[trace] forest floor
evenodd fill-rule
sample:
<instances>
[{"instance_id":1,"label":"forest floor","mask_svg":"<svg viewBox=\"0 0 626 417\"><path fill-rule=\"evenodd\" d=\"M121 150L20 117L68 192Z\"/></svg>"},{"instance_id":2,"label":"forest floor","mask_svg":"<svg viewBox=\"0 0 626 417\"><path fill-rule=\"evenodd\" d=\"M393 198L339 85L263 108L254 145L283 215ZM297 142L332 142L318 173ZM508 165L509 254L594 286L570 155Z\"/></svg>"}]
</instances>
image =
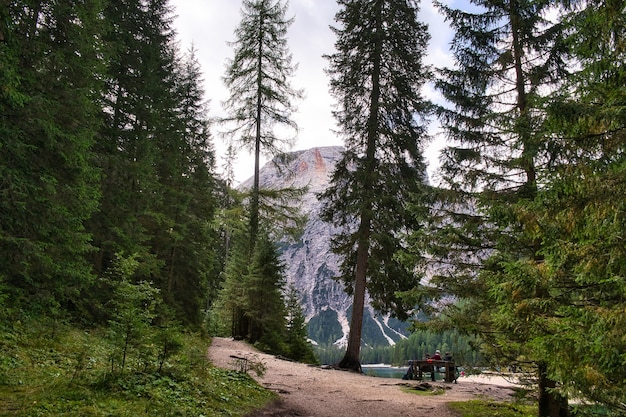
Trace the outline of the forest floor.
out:
<instances>
[{"instance_id":1,"label":"forest floor","mask_svg":"<svg viewBox=\"0 0 626 417\"><path fill-rule=\"evenodd\" d=\"M492 399L496 401L511 401L516 386L500 377L493 377L488 379L459 377L458 383L428 382L426 387L431 389L425 392L414 389L423 382L418 381L404 381L400 379L379 378L362 374L293 362L260 352L244 342L223 338L214 338L209 349L209 357L215 366L230 369L237 369L240 365L234 357L248 358L251 363L264 363L265 373L258 377L253 371L249 372L261 385L277 393L281 399L249 416L251 417L330 417L345 416L368 417L393 417L397 416L418 417L458 417L447 405L449 402L464 401L475 399Z\"/></svg>"}]
</instances>

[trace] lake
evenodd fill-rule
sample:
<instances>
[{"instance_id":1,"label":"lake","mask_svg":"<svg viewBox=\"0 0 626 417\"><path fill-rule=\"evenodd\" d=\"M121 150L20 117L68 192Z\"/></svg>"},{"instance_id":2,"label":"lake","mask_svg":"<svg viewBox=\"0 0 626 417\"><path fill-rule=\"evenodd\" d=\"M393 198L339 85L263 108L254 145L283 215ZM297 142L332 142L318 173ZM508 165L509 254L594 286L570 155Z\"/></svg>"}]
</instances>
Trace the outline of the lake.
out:
<instances>
[{"instance_id":1,"label":"lake","mask_svg":"<svg viewBox=\"0 0 626 417\"><path fill-rule=\"evenodd\" d=\"M390 365L380 364L367 364L362 366L362 370L364 374L377 377L388 378L394 378L401 379L406 374L408 367L394 367Z\"/></svg>"}]
</instances>

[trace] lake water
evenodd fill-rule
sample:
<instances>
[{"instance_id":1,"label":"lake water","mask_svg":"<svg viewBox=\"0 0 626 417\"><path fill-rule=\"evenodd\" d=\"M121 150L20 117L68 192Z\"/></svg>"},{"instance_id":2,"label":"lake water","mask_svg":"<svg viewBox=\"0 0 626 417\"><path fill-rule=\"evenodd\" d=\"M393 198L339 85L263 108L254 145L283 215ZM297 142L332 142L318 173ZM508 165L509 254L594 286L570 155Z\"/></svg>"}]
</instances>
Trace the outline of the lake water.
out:
<instances>
[{"instance_id":1,"label":"lake water","mask_svg":"<svg viewBox=\"0 0 626 417\"><path fill-rule=\"evenodd\" d=\"M389 365L377 364L375 365L362 365L362 369L364 374L377 377L402 379L402 377L406 374L408 367L394 367Z\"/></svg>"}]
</instances>

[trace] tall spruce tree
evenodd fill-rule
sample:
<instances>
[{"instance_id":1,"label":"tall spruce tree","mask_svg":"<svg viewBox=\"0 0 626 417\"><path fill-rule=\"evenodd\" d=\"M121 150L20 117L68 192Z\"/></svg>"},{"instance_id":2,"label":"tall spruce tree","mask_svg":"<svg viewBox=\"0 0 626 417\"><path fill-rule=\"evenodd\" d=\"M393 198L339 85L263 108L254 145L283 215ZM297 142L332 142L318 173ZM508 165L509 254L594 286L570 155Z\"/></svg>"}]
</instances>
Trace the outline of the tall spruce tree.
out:
<instances>
[{"instance_id":1,"label":"tall spruce tree","mask_svg":"<svg viewBox=\"0 0 626 417\"><path fill-rule=\"evenodd\" d=\"M300 297L298 291L292 284L288 287L285 298L286 316L286 338L285 342L287 350L287 354L289 358L302 362L309 363L318 363L313 349L313 345L307 340L308 336L306 318L303 311Z\"/></svg>"},{"instance_id":2,"label":"tall spruce tree","mask_svg":"<svg viewBox=\"0 0 626 417\"><path fill-rule=\"evenodd\" d=\"M277 245L271 240L268 234L260 231L254 254L250 261L245 279L246 297L244 304L249 326L248 331L248 340L253 343L258 343L266 350L276 353L285 354L287 347L285 342L286 338L286 311L283 293L285 288L284 265L280 258Z\"/></svg>"},{"instance_id":3,"label":"tall spruce tree","mask_svg":"<svg viewBox=\"0 0 626 417\"><path fill-rule=\"evenodd\" d=\"M533 231L543 243L542 252L544 262L527 269L529 273L549 283L552 314L545 315L539 320L545 331L529 340L542 355L550 359L549 370L572 396L603 404L618 415L626 413L625 374L624 363L626 348L623 332L626 317L623 313L626 302L626 247L623 243L626 229L626 70L626 18L624 1L604 2L575 1L567 3L562 18L567 35L566 40L575 65L565 84L550 97L546 127L552 134L550 160L550 176L544 189L533 204L524 207L523 214L537 222Z\"/></svg>"},{"instance_id":4,"label":"tall spruce tree","mask_svg":"<svg viewBox=\"0 0 626 417\"><path fill-rule=\"evenodd\" d=\"M36 309L48 313L73 306L80 300L80 291L85 288L93 277L84 256L90 249L90 237L84 227L84 222L96 208L98 203L97 174L91 163L91 149L97 132L98 112L95 96L101 87L99 80L103 72L99 60L101 50L101 6L99 2L22 1L1 3L0 8L0 256L0 280L11 293L10 302L19 309L31 310Z\"/></svg>"},{"instance_id":5,"label":"tall spruce tree","mask_svg":"<svg viewBox=\"0 0 626 417\"><path fill-rule=\"evenodd\" d=\"M284 266L279 256L278 247L265 232L260 233L252 257L248 251L248 235L245 229L240 229L232 235L232 243L225 269L223 287L220 293L218 309L224 323L230 323L230 334L237 339L245 339L253 343L259 343L264 350L285 355L289 353L288 346L285 341L287 332L286 309L283 293L285 281L284 274Z\"/></svg>"},{"instance_id":6,"label":"tall spruce tree","mask_svg":"<svg viewBox=\"0 0 626 417\"><path fill-rule=\"evenodd\" d=\"M108 24L108 30L103 36L107 43L109 54L105 56L107 65L106 86L102 99L103 103L101 138L96 144L97 162L104 174L101 186L103 195L102 204L99 211L90 224L98 251L93 259L96 272L103 273L110 267L117 254L125 256L137 255L140 263L136 274L147 276L158 273L159 263L150 249L150 235L148 228L158 220L158 205L162 197L158 184L156 168L159 164L159 146L163 133L164 119L171 116L172 69L171 52L164 53L172 36L171 31L165 32L157 13L163 13L162 5L147 0L110 2L104 10L104 16ZM153 5L162 9L152 10Z\"/></svg>"},{"instance_id":7,"label":"tall spruce tree","mask_svg":"<svg viewBox=\"0 0 626 417\"><path fill-rule=\"evenodd\" d=\"M289 189L274 191L260 189L260 155L279 155L292 140L280 138L275 132L276 126L297 130L297 126L290 118L294 110L293 101L301 97L301 91L291 88L290 79L296 69L287 45L287 30L294 20L286 18L288 2L269 0L244 0L241 13L241 21L235 32L234 57L229 61L224 81L230 92L230 97L224 104L228 116L221 121L229 128L225 133L229 140L229 152L243 148L253 151L255 159L253 187L250 192L245 214L248 220L246 245L241 239L242 235L235 236L235 244L227 255L225 291L221 292L221 304L229 307L232 317L232 335L255 342L269 337L277 332L267 330L269 323L284 322L284 304L281 297L280 306L272 310L276 317L271 317L270 310L259 312L255 310L262 299L273 300L273 288L258 284L276 280L275 272L259 266L254 270L249 268L243 273L231 273L240 269L238 265L230 265L244 259L254 259L267 254L269 242L264 236L262 247L257 247L261 228L269 234L276 221L286 226L299 217L289 202L302 195L303 190ZM276 339L264 343L272 350L278 349ZM249 298L253 293L257 299Z\"/></svg>"},{"instance_id":8,"label":"tall spruce tree","mask_svg":"<svg viewBox=\"0 0 626 417\"><path fill-rule=\"evenodd\" d=\"M377 310L390 312L405 320L409 307L394 294L415 285L419 280L412 268L403 267L395 256L404 246L402 235L416 225L406 209L410 194L418 194L425 179L425 166L421 151L426 139L424 124L421 120L429 107L420 94L420 89L428 77L428 70L422 62L429 37L426 26L417 20L418 2L402 0L342 0L336 18L339 27L332 28L337 37L335 54L328 56L331 93L337 98L338 107L334 114L345 142L346 149L333 174L329 188L319 196L323 202L322 219L343 228L344 232L332 238L332 249L343 257L340 277L354 296L348 346L339 367L360 370L360 347L365 297L368 292Z\"/></svg>"},{"instance_id":9,"label":"tall spruce tree","mask_svg":"<svg viewBox=\"0 0 626 417\"><path fill-rule=\"evenodd\" d=\"M214 159L198 65L193 56L182 59L175 43L171 11L166 0L113 1L107 5L103 14L110 26L104 37L108 45L106 87L103 96L101 139L96 143L97 162L104 174L102 184L102 206L90 223L98 250L94 258L94 268L100 274L104 274L118 255L134 257L140 262L133 279L150 279L179 319L188 324L199 325L200 313L206 302L207 286L217 275L213 256L217 238L210 227L215 206L213 169ZM102 295L111 290L105 280Z\"/></svg>"},{"instance_id":10,"label":"tall spruce tree","mask_svg":"<svg viewBox=\"0 0 626 417\"><path fill-rule=\"evenodd\" d=\"M157 174L162 195L161 216L152 233L152 249L164 263L162 274L162 294L168 304L174 307L184 321L190 324L199 325L201 318L201 312L208 301L209 294L215 295L218 285L217 280L219 264L215 248L219 244L217 235L212 227L213 218L217 203L215 198L217 184L214 177L214 153L204 92L201 87L202 75L193 48L185 56L176 56L173 91L174 97L173 118L163 131L163 141L160 145L159 162Z\"/></svg>"},{"instance_id":11,"label":"tall spruce tree","mask_svg":"<svg viewBox=\"0 0 626 417\"><path fill-rule=\"evenodd\" d=\"M440 118L451 144L442 155L442 188L432 209L433 228L415 236L417 245L426 245L435 273L427 290L417 290L418 297L446 298L453 295L467 302L452 305L445 311L453 326L481 335L500 364L520 361L536 371L539 390L539 415L556 417L567 414L567 400L559 391L560 385L549 368L550 360L539 354L528 341L543 332L539 318L550 313L549 284L536 275L528 274L520 265L539 265L543 264L542 241L532 230L537 225L532 218L523 215L522 207L534 200L545 181L549 163L550 136L543 128L545 95L559 86L566 75L567 54L561 36L561 25L546 20L554 2L509 0L505 1L475 1L472 13L438 5L455 31L452 47L457 64L455 68L442 69L437 86L451 106L438 109Z\"/></svg>"},{"instance_id":12,"label":"tall spruce tree","mask_svg":"<svg viewBox=\"0 0 626 417\"><path fill-rule=\"evenodd\" d=\"M235 32L234 56L228 63L227 71L224 77L225 84L230 91L230 97L224 104L228 115L223 121L228 124L229 128L225 135L234 143L254 153L254 179L250 202L250 251L254 251L254 246L259 228L259 175L261 154L276 155L283 152L285 145L290 144L290 138L282 139L275 132L275 127L280 126L296 130L297 126L291 118L294 108L293 101L301 97L302 93L291 86L290 79L296 68L292 63L292 57L287 44L287 30L294 20L286 18L288 2L280 0L244 0L242 4L241 21Z\"/></svg>"}]
</instances>

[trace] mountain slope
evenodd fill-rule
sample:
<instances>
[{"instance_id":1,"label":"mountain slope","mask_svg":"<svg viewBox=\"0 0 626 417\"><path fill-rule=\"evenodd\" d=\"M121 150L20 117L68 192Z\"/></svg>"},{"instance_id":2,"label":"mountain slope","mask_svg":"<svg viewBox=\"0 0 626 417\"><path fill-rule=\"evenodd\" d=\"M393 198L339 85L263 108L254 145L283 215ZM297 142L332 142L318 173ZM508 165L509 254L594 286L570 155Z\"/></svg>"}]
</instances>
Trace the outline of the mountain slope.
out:
<instances>
[{"instance_id":1,"label":"mountain slope","mask_svg":"<svg viewBox=\"0 0 626 417\"><path fill-rule=\"evenodd\" d=\"M347 341L352 302L352 297L346 294L342 285L332 278L339 272L340 259L330 251L331 236L337 232L337 228L320 220L319 215L321 206L315 195L324 190L327 186L335 165L341 157L343 147L322 147L289 153L286 157L269 162L260 170L260 187L274 189L292 186L309 188L307 194L302 198L301 209L308 217L304 232L296 242L281 242L282 258L285 263L288 283L293 284L300 294L302 307L307 319L310 339L316 343L344 345ZM364 320L363 335L363 344L371 346L389 345L406 336L406 324L376 313L371 307L367 306ZM241 184L241 188L250 188L251 179Z\"/></svg>"}]
</instances>

